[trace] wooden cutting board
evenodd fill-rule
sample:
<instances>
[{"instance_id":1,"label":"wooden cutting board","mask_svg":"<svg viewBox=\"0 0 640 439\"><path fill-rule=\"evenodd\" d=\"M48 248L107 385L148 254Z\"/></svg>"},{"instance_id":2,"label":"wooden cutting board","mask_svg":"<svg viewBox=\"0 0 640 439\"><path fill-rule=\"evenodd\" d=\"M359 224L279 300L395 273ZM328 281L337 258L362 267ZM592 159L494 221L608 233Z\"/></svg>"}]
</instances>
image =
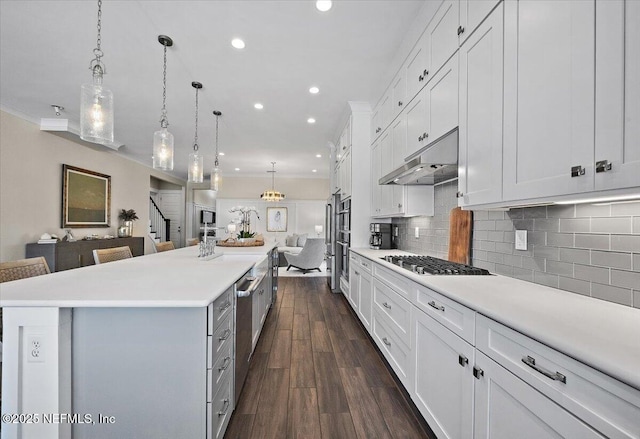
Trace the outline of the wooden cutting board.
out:
<instances>
[{"instance_id":1,"label":"wooden cutting board","mask_svg":"<svg viewBox=\"0 0 640 439\"><path fill-rule=\"evenodd\" d=\"M448 261L470 265L471 239L473 220L472 210L463 210L459 207L450 210L450 227L449 242Z\"/></svg>"}]
</instances>

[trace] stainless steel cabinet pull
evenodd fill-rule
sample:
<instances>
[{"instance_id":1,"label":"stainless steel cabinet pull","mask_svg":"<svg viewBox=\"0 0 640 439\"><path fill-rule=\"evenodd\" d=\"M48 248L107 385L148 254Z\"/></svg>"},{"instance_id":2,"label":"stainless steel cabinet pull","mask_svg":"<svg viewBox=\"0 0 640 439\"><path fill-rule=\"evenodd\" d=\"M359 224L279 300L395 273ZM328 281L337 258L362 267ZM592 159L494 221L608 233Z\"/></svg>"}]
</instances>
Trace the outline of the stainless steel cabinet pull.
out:
<instances>
[{"instance_id":1,"label":"stainless steel cabinet pull","mask_svg":"<svg viewBox=\"0 0 640 439\"><path fill-rule=\"evenodd\" d=\"M421 136L420 137L419 135L418 140L420 143L423 139L423 137Z\"/></svg>"},{"instance_id":2,"label":"stainless steel cabinet pull","mask_svg":"<svg viewBox=\"0 0 640 439\"><path fill-rule=\"evenodd\" d=\"M429 73L429 72L426 68L423 72L423 76L426 77Z\"/></svg>"},{"instance_id":3,"label":"stainless steel cabinet pull","mask_svg":"<svg viewBox=\"0 0 640 439\"><path fill-rule=\"evenodd\" d=\"M468 358L461 354L459 354L459 358L458 360L460 365L464 367L464 366L469 363Z\"/></svg>"},{"instance_id":4,"label":"stainless steel cabinet pull","mask_svg":"<svg viewBox=\"0 0 640 439\"><path fill-rule=\"evenodd\" d=\"M463 196L463 192L459 191L457 192L456 193L456 198L462 198Z\"/></svg>"},{"instance_id":5,"label":"stainless steel cabinet pull","mask_svg":"<svg viewBox=\"0 0 640 439\"><path fill-rule=\"evenodd\" d=\"M231 362L231 358L228 356L226 357L225 358L223 364L219 369L218 367L219 372L223 371L227 369Z\"/></svg>"},{"instance_id":6,"label":"stainless steel cabinet pull","mask_svg":"<svg viewBox=\"0 0 640 439\"><path fill-rule=\"evenodd\" d=\"M424 80L423 74L422 76L421 74L418 78L418 81L421 82Z\"/></svg>"},{"instance_id":7,"label":"stainless steel cabinet pull","mask_svg":"<svg viewBox=\"0 0 640 439\"><path fill-rule=\"evenodd\" d=\"M398 106L402 106L403 104L403 102L402 101L398 101Z\"/></svg>"},{"instance_id":8,"label":"stainless steel cabinet pull","mask_svg":"<svg viewBox=\"0 0 640 439\"><path fill-rule=\"evenodd\" d=\"M427 139L428 137L428 133L424 132L426 133L423 133L423 139Z\"/></svg>"},{"instance_id":9,"label":"stainless steel cabinet pull","mask_svg":"<svg viewBox=\"0 0 640 439\"><path fill-rule=\"evenodd\" d=\"M228 301L224 303L226 304L221 305L219 308L220 311L223 311L229 308L231 305L230 301Z\"/></svg>"},{"instance_id":10,"label":"stainless steel cabinet pull","mask_svg":"<svg viewBox=\"0 0 640 439\"><path fill-rule=\"evenodd\" d=\"M609 160L605 160L601 161L597 161L596 164L596 173L599 173L608 171L612 169L612 164L607 161Z\"/></svg>"},{"instance_id":11,"label":"stainless steel cabinet pull","mask_svg":"<svg viewBox=\"0 0 640 439\"><path fill-rule=\"evenodd\" d=\"M356 275L360 275L360 273L358 271L354 270L354 272Z\"/></svg>"},{"instance_id":12,"label":"stainless steel cabinet pull","mask_svg":"<svg viewBox=\"0 0 640 439\"><path fill-rule=\"evenodd\" d=\"M460 34L464 33L464 27L460 26L459 25L457 32L458 37Z\"/></svg>"},{"instance_id":13,"label":"stainless steel cabinet pull","mask_svg":"<svg viewBox=\"0 0 640 439\"><path fill-rule=\"evenodd\" d=\"M391 346L391 344L385 336L382 340L385 345L390 346Z\"/></svg>"},{"instance_id":14,"label":"stainless steel cabinet pull","mask_svg":"<svg viewBox=\"0 0 640 439\"><path fill-rule=\"evenodd\" d=\"M529 356L522 357L522 362L533 369L551 379L559 381L566 384L566 376L558 372L552 372L546 369L536 365L536 361L533 357Z\"/></svg>"},{"instance_id":15,"label":"stainless steel cabinet pull","mask_svg":"<svg viewBox=\"0 0 640 439\"><path fill-rule=\"evenodd\" d=\"M366 263L363 262L361 263L363 266L368 268L370 266Z\"/></svg>"},{"instance_id":16,"label":"stainless steel cabinet pull","mask_svg":"<svg viewBox=\"0 0 640 439\"><path fill-rule=\"evenodd\" d=\"M581 166L580 165L578 166L573 166L571 169L571 177L577 177L585 175L586 170Z\"/></svg>"},{"instance_id":17,"label":"stainless steel cabinet pull","mask_svg":"<svg viewBox=\"0 0 640 439\"><path fill-rule=\"evenodd\" d=\"M386 302L384 302L383 305L385 308L390 309L391 309L391 306Z\"/></svg>"},{"instance_id":18,"label":"stainless steel cabinet pull","mask_svg":"<svg viewBox=\"0 0 640 439\"><path fill-rule=\"evenodd\" d=\"M481 369L476 366L474 366L473 369L473 374L476 379L480 379L480 377L484 375L484 373L482 369Z\"/></svg>"},{"instance_id":19,"label":"stainless steel cabinet pull","mask_svg":"<svg viewBox=\"0 0 640 439\"><path fill-rule=\"evenodd\" d=\"M445 311L445 307L441 305L438 305L434 302L436 301L432 301L428 302L428 305L431 306L431 307L444 312Z\"/></svg>"},{"instance_id":20,"label":"stainless steel cabinet pull","mask_svg":"<svg viewBox=\"0 0 640 439\"><path fill-rule=\"evenodd\" d=\"M227 412L229 407L230 402L229 399L224 399L224 401L223 410L218 412L218 416L222 416L226 415Z\"/></svg>"},{"instance_id":21,"label":"stainless steel cabinet pull","mask_svg":"<svg viewBox=\"0 0 640 439\"><path fill-rule=\"evenodd\" d=\"M231 330L230 329L226 329L221 337L219 337L219 341L223 341L228 339L231 334Z\"/></svg>"}]
</instances>

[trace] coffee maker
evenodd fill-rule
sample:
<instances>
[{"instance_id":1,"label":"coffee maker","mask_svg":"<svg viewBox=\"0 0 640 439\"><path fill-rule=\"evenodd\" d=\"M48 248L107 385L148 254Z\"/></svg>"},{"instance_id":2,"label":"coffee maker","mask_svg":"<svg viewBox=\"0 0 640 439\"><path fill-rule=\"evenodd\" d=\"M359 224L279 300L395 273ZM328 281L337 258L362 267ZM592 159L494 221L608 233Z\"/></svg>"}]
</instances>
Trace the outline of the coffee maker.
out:
<instances>
[{"instance_id":1,"label":"coffee maker","mask_svg":"<svg viewBox=\"0 0 640 439\"><path fill-rule=\"evenodd\" d=\"M370 235L369 245L371 249L381 250L382 249L392 249L397 248L396 241L396 234L397 226L389 223L370 223L370 229L371 237Z\"/></svg>"}]
</instances>

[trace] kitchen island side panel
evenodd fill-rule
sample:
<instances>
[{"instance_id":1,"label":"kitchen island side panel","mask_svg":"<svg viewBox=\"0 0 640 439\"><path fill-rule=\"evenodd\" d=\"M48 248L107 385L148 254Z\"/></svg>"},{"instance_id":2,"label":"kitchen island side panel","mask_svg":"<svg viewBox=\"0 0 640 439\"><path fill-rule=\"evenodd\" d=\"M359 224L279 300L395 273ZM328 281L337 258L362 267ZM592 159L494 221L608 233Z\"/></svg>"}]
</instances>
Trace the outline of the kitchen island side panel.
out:
<instances>
[{"instance_id":1,"label":"kitchen island side panel","mask_svg":"<svg viewBox=\"0 0 640 439\"><path fill-rule=\"evenodd\" d=\"M73 424L74 439L129 438L204 438L206 433L206 336L206 308L74 308L73 313L72 346L72 374L73 378L72 401L73 413L90 414L95 424ZM114 422L99 424L99 414L114 417Z\"/></svg>"}]
</instances>

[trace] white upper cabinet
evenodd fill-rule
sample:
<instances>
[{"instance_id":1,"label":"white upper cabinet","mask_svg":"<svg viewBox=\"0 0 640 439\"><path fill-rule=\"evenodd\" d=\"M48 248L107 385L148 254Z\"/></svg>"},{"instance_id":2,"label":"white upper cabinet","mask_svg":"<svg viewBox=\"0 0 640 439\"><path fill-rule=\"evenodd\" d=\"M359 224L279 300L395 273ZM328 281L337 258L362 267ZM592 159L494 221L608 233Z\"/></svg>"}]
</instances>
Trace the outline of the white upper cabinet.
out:
<instances>
[{"instance_id":1,"label":"white upper cabinet","mask_svg":"<svg viewBox=\"0 0 640 439\"><path fill-rule=\"evenodd\" d=\"M372 143L377 139L379 135L382 131L382 128L380 122L380 105L378 104L374 109L372 113L371 120L371 139Z\"/></svg>"},{"instance_id":2,"label":"white upper cabinet","mask_svg":"<svg viewBox=\"0 0 640 439\"><path fill-rule=\"evenodd\" d=\"M392 170L397 168L404 164L404 159L407 154L407 121L406 112L395 119L391 126L392 140L392 162L391 164Z\"/></svg>"},{"instance_id":3,"label":"white upper cabinet","mask_svg":"<svg viewBox=\"0 0 640 439\"><path fill-rule=\"evenodd\" d=\"M459 0L445 0L426 29L426 41L428 45L429 67L427 68L429 77L433 76L453 54L457 49L459 44L458 39L459 17Z\"/></svg>"},{"instance_id":4,"label":"white upper cabinet","mask_svg":"<svg viewBox=\"0 0 640 439\"><path fill-rule=\"evenodd\" d=\"M406 85L406 93L409 101L422 89L422 87L426 84L429 72L429 46L428 42L429 34L425 31L422 36L414 48L409 55L407 60L405 69Z\"/></svg>"},{"instance_id":5,"label":"white upper cabinet","mask_svg":"<svg viewBox=\"0 0 640 439\"><path fill-rule=\"evenodd\" d=\"M426 143L434 141L454 128L458 125L458 86L459 81L458 54L456 53L434 77L426 86L426 93L428 105L427 112L429 119Z\"/></svg>"},{"instance_id":6,"label":"white upper cabinet","mask_svg":"<svg viewBox=\"0 0 640 439\"><path fill-rule=\"evenodd\" d=\"M410 102L406 110L407 126L406 157L410 156L423 147L428 143L427 136L429 130L428 121L429 123L428 114L427 90L424 87L421 92Z\"/></svg>"},{"instance_id":7,"label":"white upper cabinet","mask_svg":"<svg viewBox=\"0 0 640 439\"><path fill-rule=\"evenodd\" d=\"M627 188L640 185L640 2L633 0L615 0L596 2L596 74L595 185L595 190Z\"/></svg>"},{"instance_id":8,"label":"white upper cabinet","mask_svg":"<svg viewBox=\"0 0 640 439\"><path fill-rule=\"evenodd\" d=\"M459 120L459 178L458 182L459 192L458 205L463 206L499 202L502 198L502 165L503 145L502 141L503 121L503 39L504 17L503 5L499 5L466 42L460 47Z\"/></svg>"},{"instance_id":9,"label":"white upper cabinet","mask_svg":"<svg viewBox=\"0 0 640 439\"><path fill-rule=\"evenodd\" d=\"M392 93L391 106L392 115L390 116L392 121L397 115L401 113L407 103L407 91L406 74L404 69L401 69L394 79L392 83L391 89Z\"/></svg>"},{"instance_id":10,"label":"white upper cabinet","mask_svg":"<svg viewBox=\"0 0 640 439\"><path fill-rule=\"evenodd\" d=\"M501 0L460 0L460 26L458 31L460 44L462 45L466 40L489 14L492 10Z\"/></svg>"},{"instance_id":11,"label":"white upper cabinet","mask_svg":"<svg viewBox=\"0 0 640 439\"><path fill-rule=\"evenodd\" d=\"M378 183L379 179L381 176L381 169L380 165L381 159L381 155L380 142L378 141L372 146L371 153L371 216L377 216L381 214L381 187Z\"/></svg>"},{"instance_id":12,"label":"white upper cabinet","mask_svg":"<svg viewBox=\"0 0 640 439\"><path fill-rule=\"evenodd\" d=\"M504 171L503 194L505 200L521 200L584 192L593 188L594 119L595 83L594 72L595 6L593 1L514 1L505 1L504 116Z\"/></svg>"}]
</instances>

